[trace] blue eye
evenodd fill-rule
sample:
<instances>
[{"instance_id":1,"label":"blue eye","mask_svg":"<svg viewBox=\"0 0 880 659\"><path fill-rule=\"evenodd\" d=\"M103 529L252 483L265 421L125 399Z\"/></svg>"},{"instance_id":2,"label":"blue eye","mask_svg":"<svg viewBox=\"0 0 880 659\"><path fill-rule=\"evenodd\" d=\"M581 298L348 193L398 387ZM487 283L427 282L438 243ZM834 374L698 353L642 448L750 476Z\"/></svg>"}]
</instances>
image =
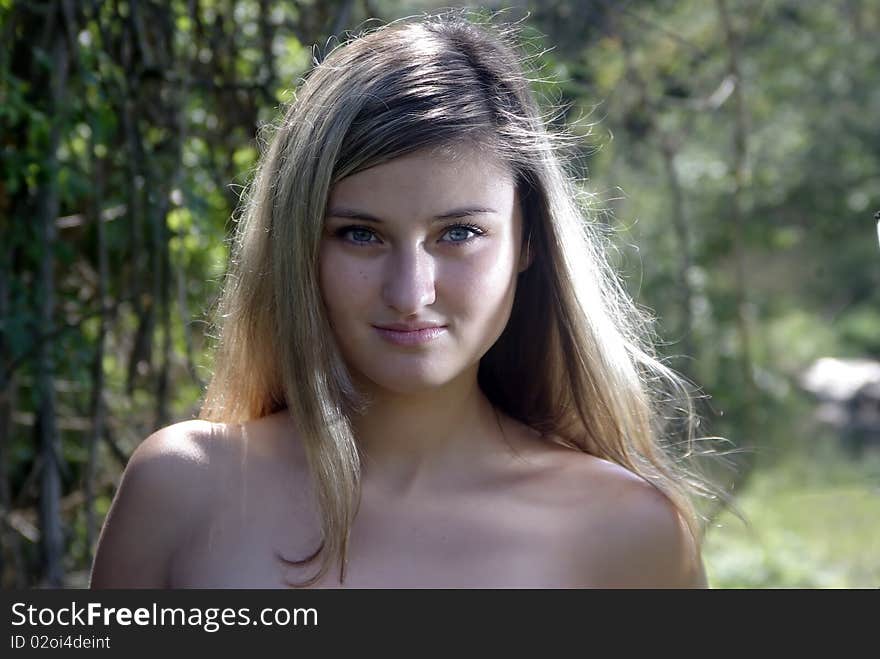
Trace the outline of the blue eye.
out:
<instances>
[{"instance_id":1,"label":"blue eye","mask_svg":"<svg viewBox=\"0 0 880 659\"><path fill-rule=\"evenodd\" d=\"M337 236L351 243L358 245L368 245L374 242L370 239L376 235L370 230L366 228L357 226L341 227L336 233Z\"/></svg>"},{"instance_id":2,"label":"blue eye","mask_svg":"<svg viewBox=\"0 0 880 659\"><path fill-rule=\"evenodd\" d=\"M448 228L446 234L450 239L444 242L456 243L455 244L467 243L475 237L483 235L485 232L479 227L475 225L463 224L459 224Z\"/></svg>"}]
</instances>

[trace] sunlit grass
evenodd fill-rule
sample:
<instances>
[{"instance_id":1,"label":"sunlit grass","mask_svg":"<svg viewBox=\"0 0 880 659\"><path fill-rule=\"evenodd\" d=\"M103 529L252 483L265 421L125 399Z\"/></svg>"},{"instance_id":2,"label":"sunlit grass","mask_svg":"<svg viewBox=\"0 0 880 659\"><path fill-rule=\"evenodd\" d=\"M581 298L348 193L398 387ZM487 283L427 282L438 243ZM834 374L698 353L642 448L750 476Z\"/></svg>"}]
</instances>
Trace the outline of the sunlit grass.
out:
<instances>
[{"instance_id":1,"label":"sunlit grass","mask_svg":"<svg viewBox=\"0 0 880 659\"><path fill-rule=\"evenodd\" d=\"M800 587L823 588L880 588L880 450L869 451L858 458L848 456L833 444L824 442L786 452L786 456L772 465L758 466L737 502L750 524L748 528L731 513L722 514L707 535L704 554L710 585L715 588L775 588Z\"/></svg>"}]
</instances>

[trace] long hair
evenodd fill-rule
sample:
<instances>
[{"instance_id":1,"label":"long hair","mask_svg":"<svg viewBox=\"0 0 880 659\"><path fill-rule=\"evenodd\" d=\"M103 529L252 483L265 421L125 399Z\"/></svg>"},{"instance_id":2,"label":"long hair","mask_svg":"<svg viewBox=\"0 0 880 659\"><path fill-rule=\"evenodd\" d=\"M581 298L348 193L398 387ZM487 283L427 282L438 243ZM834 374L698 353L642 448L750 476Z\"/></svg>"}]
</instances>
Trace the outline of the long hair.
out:
<instances>
[{"instance_id":1,"label":"long hair","mask_svg":"<svg viewBox=\"0 0 880 659\"><path fill-rule=\"evenodd\" d=\"M419 149L472 145L501 160L513 171L523 207L524 234L535 260L519 277L511 318L500 338L481 360L477 377L484 393L497 408L570 448L610 460L647 479L670 498L698 540L701 528L692 495L715 493L710 483L684 465L664 434L664 406L673 392L684 401L689 440L693 440L693 413L685 381L656 357L650 318L633 303L604 257L607 237L579 204L576 183L565 171L559 133L550 131L534 97L518 50L506 33L459 12L404 20L367 31L338 47L308 73L264 154L235 232L230 268L218 308L219 335L214 373L199 417L214 422L239 423L287 408L302 437L320 511L323 544L311 556L290 563L298 565L321 559L316 573L298 586L314 585L337 560L343 581L348 537L358 505L361 463L351 420L363 407L333 337L319 290L317 256L330 186L347 176Z\"/></svg>"}]
</instances>

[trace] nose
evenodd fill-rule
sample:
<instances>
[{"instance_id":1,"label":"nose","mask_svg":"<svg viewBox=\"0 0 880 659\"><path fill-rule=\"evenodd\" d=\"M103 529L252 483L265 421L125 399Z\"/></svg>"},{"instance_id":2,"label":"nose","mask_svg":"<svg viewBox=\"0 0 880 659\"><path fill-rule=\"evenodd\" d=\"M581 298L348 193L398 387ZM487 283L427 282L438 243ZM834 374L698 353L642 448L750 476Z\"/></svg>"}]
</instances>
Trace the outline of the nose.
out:
<instances>
[{"instance_id":1,"label":"nose","mask_svg":"<svg viewBox=\"0 0 880 659\"><path fill-rule=\"evenodd\" d=\"M426 306L433 304L436 298L435 287L435 265L433 260L420 245L416 247L397 250L388 260L385 270L382 291L384 302L403 316L413 315Z\"/></svg>"}]
</instances>

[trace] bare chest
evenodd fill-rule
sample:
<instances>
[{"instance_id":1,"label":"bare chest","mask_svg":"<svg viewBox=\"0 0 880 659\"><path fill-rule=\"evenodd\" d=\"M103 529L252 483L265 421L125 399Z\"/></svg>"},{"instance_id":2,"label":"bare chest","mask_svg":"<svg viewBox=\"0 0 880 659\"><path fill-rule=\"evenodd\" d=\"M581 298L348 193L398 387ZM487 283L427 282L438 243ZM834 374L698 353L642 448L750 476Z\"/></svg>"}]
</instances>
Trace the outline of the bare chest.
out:
<instances>
[{"instance_id":1,"label":"bare chest","mask_svg":"<svg viewBox=\"0 0 880 659\"><path fill-rule=\"evenodd\" d=\"M414 504L364 498L352 529L344 585L339 582L338 563L314 587L333 588L450 588L569 587L578 585L565 528L541 507L530 503L494 500L490 497L475 500L464 498ZM179 551L172 569L172 588L282 588L311 576L318 562L306 567L289 566L278 558L299 559L311 554L321 541L314 509L296 503L276 501L269 505L246 507L225 506L195 528L191 537Z\"/></svg>"}]
</instances>

